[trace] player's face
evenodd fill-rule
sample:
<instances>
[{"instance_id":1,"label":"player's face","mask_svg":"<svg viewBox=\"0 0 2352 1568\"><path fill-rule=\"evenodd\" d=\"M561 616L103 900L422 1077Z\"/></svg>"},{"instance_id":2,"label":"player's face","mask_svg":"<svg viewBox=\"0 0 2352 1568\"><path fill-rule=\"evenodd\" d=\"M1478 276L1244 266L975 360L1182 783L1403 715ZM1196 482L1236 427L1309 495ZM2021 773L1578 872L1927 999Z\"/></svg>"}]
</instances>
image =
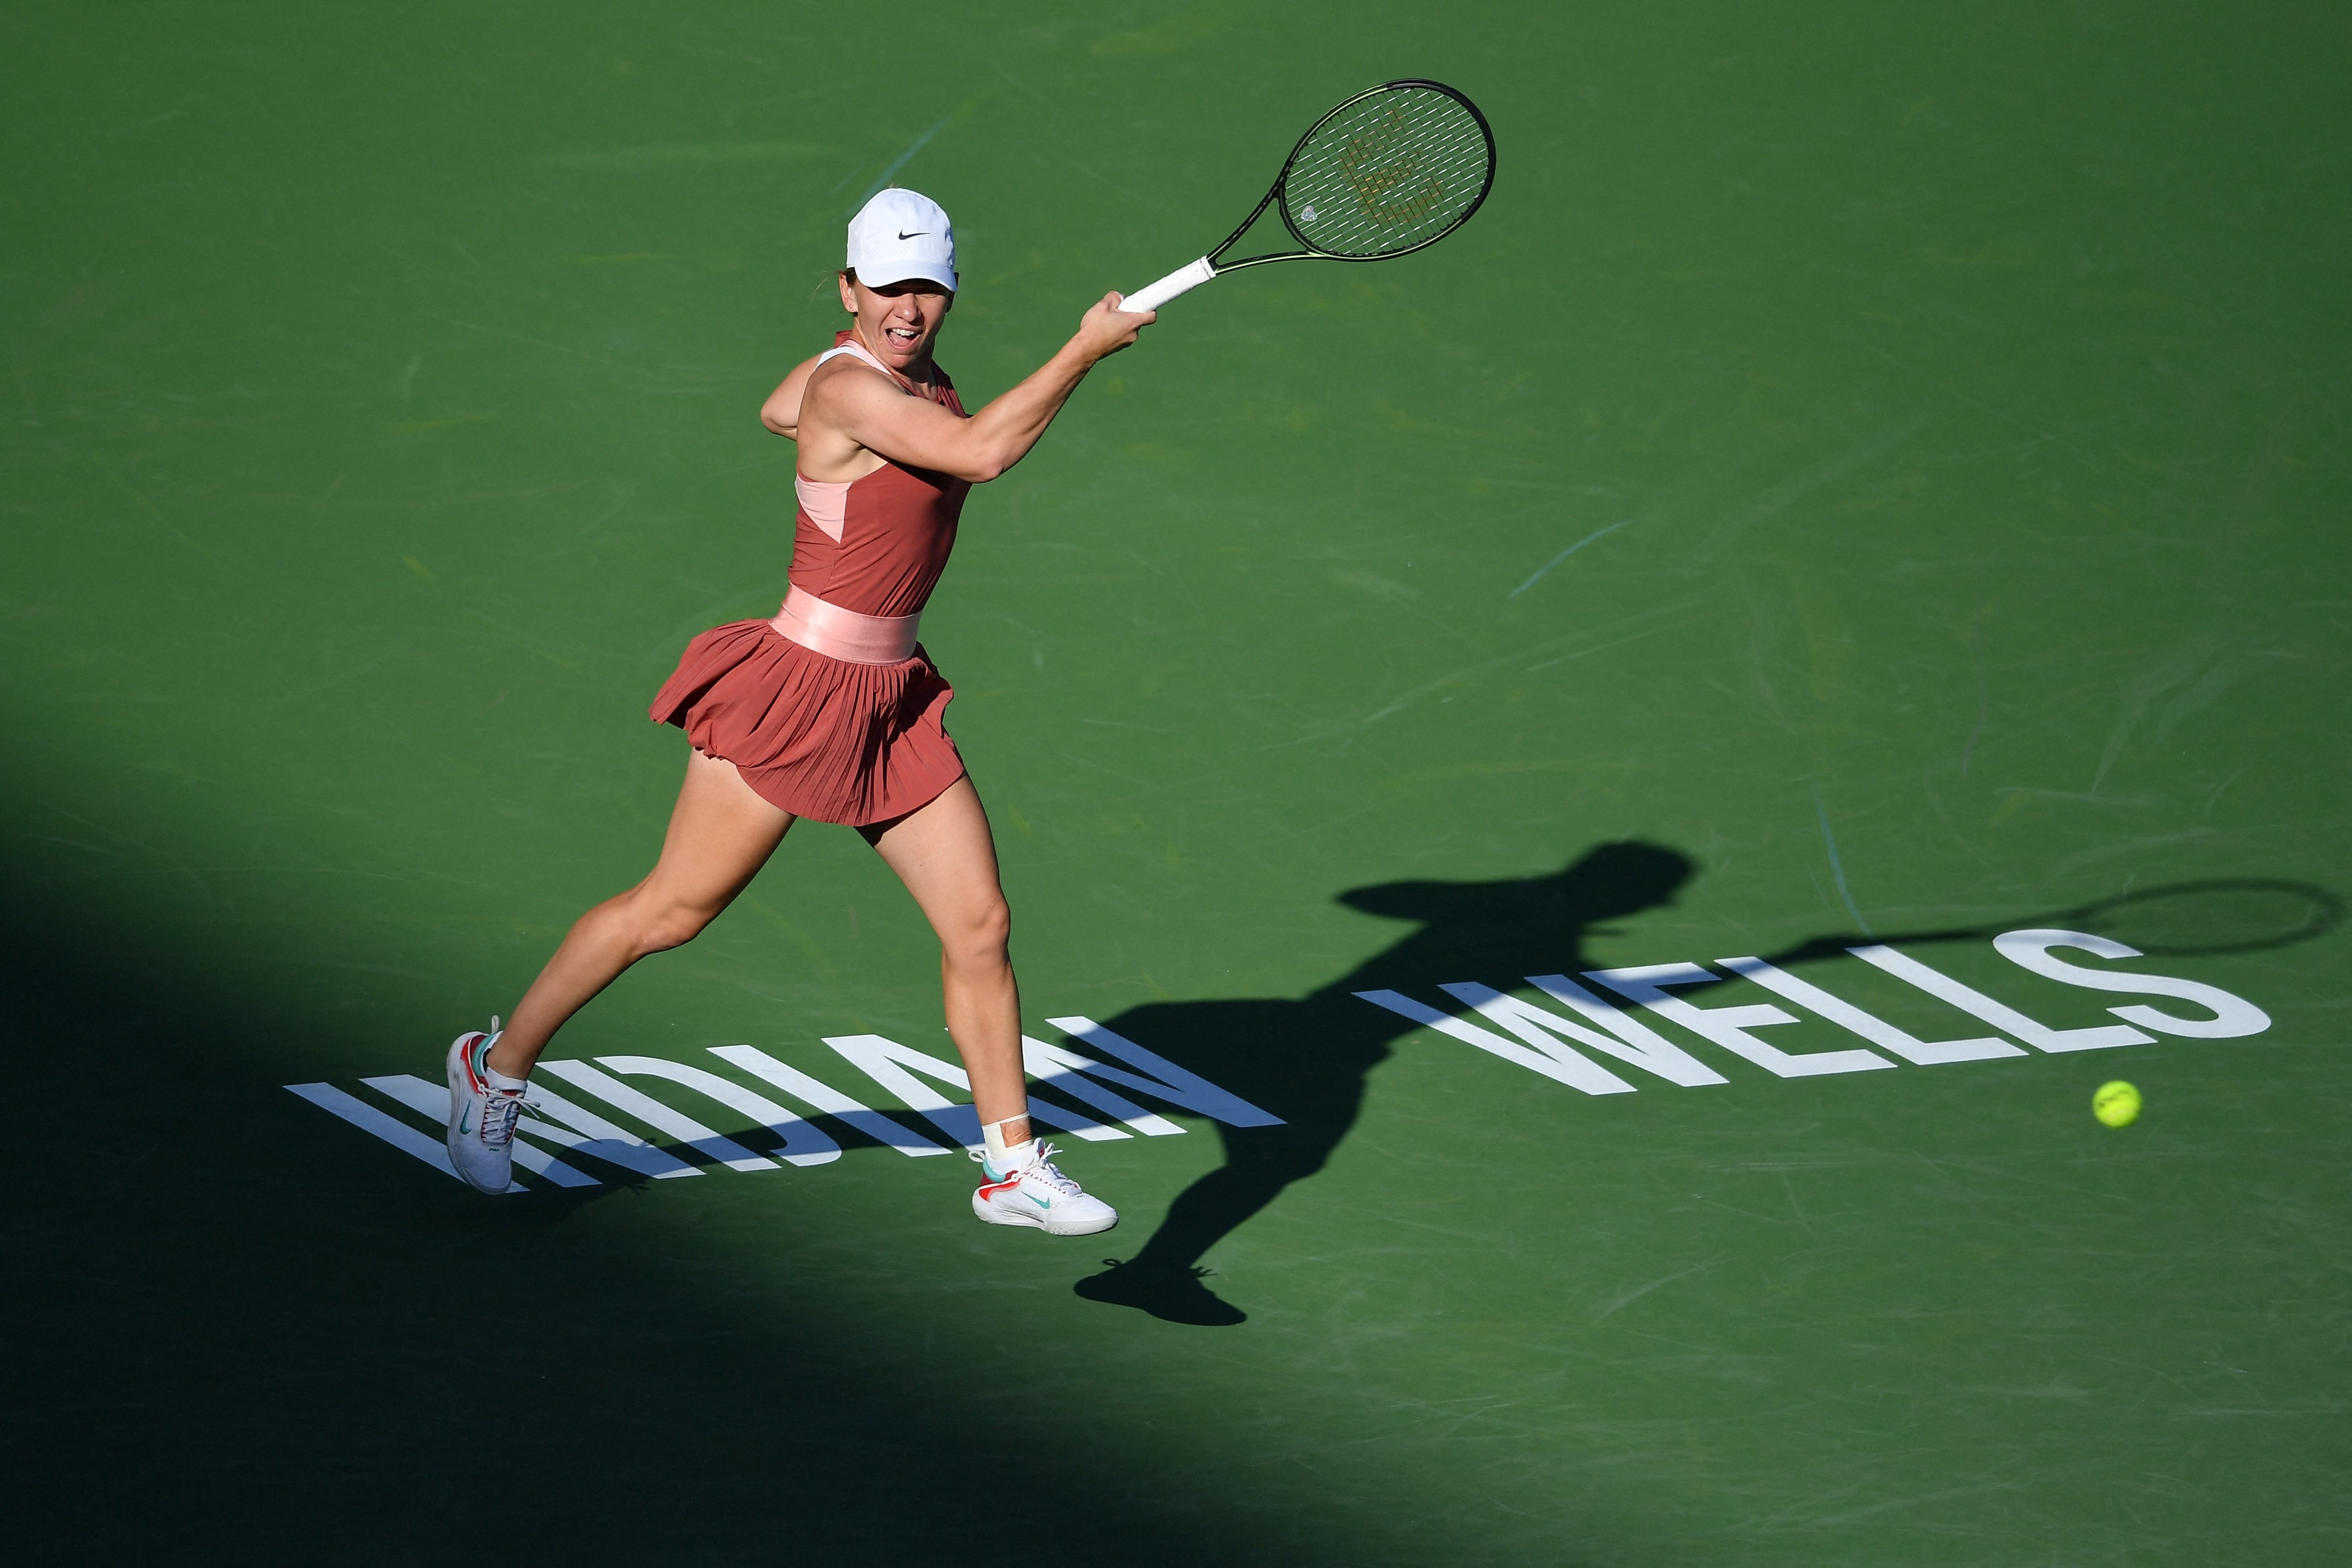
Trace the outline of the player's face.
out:
<instances>
[{"instance_id":1,"label":"player's face","mask_svg":"<svg viewBox=\"0 0 2352 1568\"><path fill-rule=\"evenodd\" d=\"M927 363L939 331L952 305L953 295L933 280L916 279L875 289L844 275L840 281L843 307L855 314L860 337L892 368L902 370Z\"/></svg>"}]
</instances>

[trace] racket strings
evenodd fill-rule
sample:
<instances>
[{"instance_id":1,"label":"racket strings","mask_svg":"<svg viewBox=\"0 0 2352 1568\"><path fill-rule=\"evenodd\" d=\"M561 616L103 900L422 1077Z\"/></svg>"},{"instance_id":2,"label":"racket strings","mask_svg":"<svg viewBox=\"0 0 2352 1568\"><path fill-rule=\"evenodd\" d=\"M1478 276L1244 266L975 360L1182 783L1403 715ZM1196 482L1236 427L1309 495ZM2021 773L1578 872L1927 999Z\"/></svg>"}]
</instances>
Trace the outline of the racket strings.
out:
<instances>
[{"instance_id":1,"label":"racket strings","mask_svg":"<svg viewBox=\"0 0 2352 1568\"><path fill-rule=\"evenodd\" d=\"M1297 237L1320 252L1369 258L1416 248L1447 232L1478 205L1491 178L1493 153L1486 130L1468 105L1444 92L1413 86L1374 94L1327 120L1296 154L1282 184L1286 215Z\"/></svg>"}]
</instances>

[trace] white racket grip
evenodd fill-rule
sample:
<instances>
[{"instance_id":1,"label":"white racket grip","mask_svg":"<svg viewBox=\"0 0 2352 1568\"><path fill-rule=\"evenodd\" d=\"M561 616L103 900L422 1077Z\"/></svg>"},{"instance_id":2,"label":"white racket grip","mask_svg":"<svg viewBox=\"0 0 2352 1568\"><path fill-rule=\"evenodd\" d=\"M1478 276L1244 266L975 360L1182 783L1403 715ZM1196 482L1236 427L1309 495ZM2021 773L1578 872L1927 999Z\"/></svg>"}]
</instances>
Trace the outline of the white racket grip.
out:
<instances>
[{"instance_id":1,"label":"white racket grip","mask_svg":"<svg viewBox=\"0 0 2352 1568\"><path fill-rule=\"evenodd\" d=\"M1205 257L1195 260L1130 295L1123 298L1118 309L1129 313L1156 310L1160 306L1207 281L1216 275L1215 269Z\"/></svg>"}]
</instances>

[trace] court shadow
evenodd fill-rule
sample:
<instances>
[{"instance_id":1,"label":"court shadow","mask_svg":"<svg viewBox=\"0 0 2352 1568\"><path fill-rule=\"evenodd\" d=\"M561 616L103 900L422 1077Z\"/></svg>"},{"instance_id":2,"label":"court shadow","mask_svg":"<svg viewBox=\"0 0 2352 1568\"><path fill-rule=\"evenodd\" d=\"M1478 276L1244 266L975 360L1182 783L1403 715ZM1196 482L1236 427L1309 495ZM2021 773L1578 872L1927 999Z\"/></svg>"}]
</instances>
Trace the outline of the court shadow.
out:
<instances>
[{"instance_id":1,"label":"court shadow","mask_svg":"<svg viewBox=\"0 0 2352 1568\"><path fill-rule=\"evenodd\" d=\"M1356 1122L1370 1070L1390 1057L1391 1043L1422 1026L1359 999L1355 993L1384 988L1417 994L1444 980L1582 971L1584 941L1610 921L1669 904L1697 868L1685 855L1652 843L1603 843L1550 876L1486 882L1400 882L1341 893L1339 901L1365 912L1419 922L1415 931L1305 997L1153 1004L1108 1020L1109 1029L1157 1049L1182 1041L1184 1064L1286 1121L1261 1129L1219 1126L1227 1161L1181 1194L1140 1251L1074 1286L1088 1300L1135 1308L1167 1321L1203 1326L1237 1326L1247 1315L1207 1287L1200 1261L1208 1249L1273 1202L1290 1184L1318 1173ZM2342 923L2344 900L2320 885L2282 879L2214 879L2159 885L2081 905L1984 924L1816 935L1766 956L1782 968L1839 957L1865 943L1906 948L1990 940L2004 931L2038 927L2092 932L2119 940L2146 956L2231 954L2270 950L2326 936Z\"/></svg>"},{"instance_id":2,"label":"court shadow","mask_svg":"<svg viewBox=\"0 0 2352 1568\"><path fill-rule=\"evenodd\" d=\"M1580 970L1584 941L1608 922L1668 904L1697 869L1692 859L1671 848L1633 840L1597 846L1558 872L1538 877L1482 882L1407 881L1361 888L1339 895L1339 902L1364 912L1418 923L1411 933L1304 997L1152 1004L1106 1020L1110 1030L1160 1050L1162 1042L1182 1041L1184 1065L1286 1120L1279 1126L1219 1129L1227 1162L1181 1193L1139 1252L1075 1285L1079 1297L1132 1308L1168 1321L1204 1326L1238 1325L1247 1315L1203 1285L1200 1259L1211 1247L1271 1204L1289 1185L1318 1172L1357 1121L1370 1070L1390 1058L1392 1043L1421 1026L1357 998L1360 990L1423 988L1434 980Z\"/></svg>"},{"instance_id":3,"label":"court shadow","mask_svg":"<svg viewBox=\"0 0 2352 1568\"><path fill-rule=\"evenodd\" d=\"M976 1525L1003 1507L1001 1475L971 1461L974 1437L1004 1419L954 1372L855 1329L822 1279L760 1286L680 1209L650 1236L571 1227L583 1205L643 1193L643 1180L493 1202L417 1171L369 1139L346 1137L278 1085L318 1066L299 1046L352 1026L299 994L158 941L154 931L23 900L0 910L0 1068L52 1091L10 1131L0 1176L11 1201L0 1333L14 1350L5 1436L11 1560L25 1563L456 1564L539 1555L556 1562L947 1563L971 1555ZM1141 1486L1102 1443L1045 1440L1057 1483L1018 1510L1024 1545L1063 1562L1119 1561L1163 1568L1316 1561L1171 1487ZM16 887L57 885L14 858L0 832L0 868Z\"/></svg>"}]
</instances>

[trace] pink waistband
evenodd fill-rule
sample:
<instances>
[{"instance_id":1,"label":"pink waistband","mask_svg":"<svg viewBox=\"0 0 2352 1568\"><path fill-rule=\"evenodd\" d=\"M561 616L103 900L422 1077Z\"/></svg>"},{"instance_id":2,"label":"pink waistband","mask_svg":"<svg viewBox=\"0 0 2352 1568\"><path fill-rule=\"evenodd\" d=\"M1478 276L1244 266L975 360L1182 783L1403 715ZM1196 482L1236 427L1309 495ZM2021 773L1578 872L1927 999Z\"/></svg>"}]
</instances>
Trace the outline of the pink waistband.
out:
<instances>
[{"instance_id":1,"label":"pink waistband","mask_svg":"<svg viewBox=\"0 0 2352 1568\"><path fill-rule=\"evenodd\" d=\"M778 616L770 623L779 634L826 657L855 663L887 664L900 662L912 655L917 644L920 615L893 617L875 616L851 611L790 586Z\"/></svg>"}]
</instances>

